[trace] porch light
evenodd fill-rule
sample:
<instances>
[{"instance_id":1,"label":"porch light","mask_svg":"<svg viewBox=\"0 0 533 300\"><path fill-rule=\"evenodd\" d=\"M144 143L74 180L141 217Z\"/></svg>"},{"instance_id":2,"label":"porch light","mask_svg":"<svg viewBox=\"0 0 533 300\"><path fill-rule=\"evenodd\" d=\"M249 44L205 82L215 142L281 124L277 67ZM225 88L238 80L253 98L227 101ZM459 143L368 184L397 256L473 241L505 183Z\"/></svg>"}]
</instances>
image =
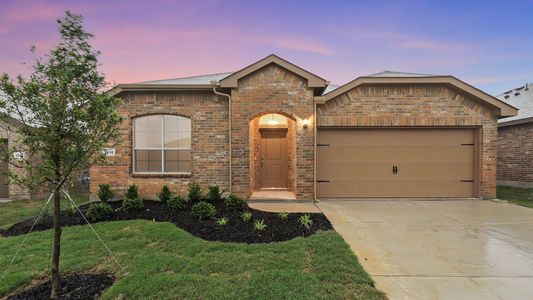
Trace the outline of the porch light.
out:
<instances>
[{"instance_id":1,"label":"porch light","mask_svg":"<svg viewBox=\"0 0 533 300\"><path fill-rule=\"evenodd\" d=\"M303 121L303 128L307 128L309 124L309 119L305 118L307 119L303 119L302 123Z\"/></svg>"}]
</instances>

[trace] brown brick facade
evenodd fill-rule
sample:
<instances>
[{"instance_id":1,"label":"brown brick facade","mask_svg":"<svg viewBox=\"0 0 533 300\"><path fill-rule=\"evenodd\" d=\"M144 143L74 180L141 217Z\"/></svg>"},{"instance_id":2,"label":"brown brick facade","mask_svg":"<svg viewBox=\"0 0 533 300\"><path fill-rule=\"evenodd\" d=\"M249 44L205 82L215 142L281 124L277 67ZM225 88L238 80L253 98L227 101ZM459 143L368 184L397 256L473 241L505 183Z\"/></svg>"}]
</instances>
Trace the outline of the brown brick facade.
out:
<instances>
[{"instance_id":1,"label":"brown brick facade","mask_svg":"<svg viewBox=\"0 0 533 300\"><path fill-rule=\"evenodd\" d=\"M533 123L522 124L503 127L498 128L498 166L497 179L502 181L524 183L533 185Z\"/></svg>"},{"instance_id":2,"label":"brown brick facade","mask_svg":"<svg viewBox=\"0 0 533 300\"><path fill-rule=\"evenodd\" d=\"M352 89L322 104L317 105L317 121L314 120L315 90L309 87L306 79L273 62L239 79L236 87L228 88L224 91L232 94L232 193L248 198L259 186L258 157L260 139L258 117L268 113L280 113L290 118L288 129L288 182L288 189L294 191L298 199L314 199L314 126L368 127L375 126L409 127L422 126L441 127L465 126L478 128L480 133L480 195L485 198L494 198L496 193L496 171L497 125L495 113L479 101L465 96L442 84L366 84ZM218 184L224 190L229 190L229 178L228 99L214 94L211 90L199 91L182 91L124 92L120 94L124 101L119 113L125 118L121 130L122 141L116 145L116 156L111 158L108 166L95 166L91 168L91 192L95 193L100 183L110 183L119 193L124 191L129 184L139 184L141 195L152 196L165 184L181 194L185 193L187 185L191 180L197 181L205 188L211 184ZM132 119L140 115L160 114L176 114L192 118L192 175L132 175ZM303 119L310 119L308 128L303 127Z\"/></svg>"},{"instance_id":3,"label":"brown brick facade","mask_svg":"<svg viewBox=\"0 0 533 300\"><path fill-rule=\"evenodd\" d=\"M190 179L198 182L204 189L211 184L218 184L223 191L228 189L229 164L228 157L228 103L226 99L217 96L210 92L136 92L134 93L124 93L120 96L125 100L119 111L124 119L121 128L121 135L122 141L116 145L116 157L109 157L109 164L105 166L93 166L90 171L91 183L91 193L96 193L99 184L106 183L111 184L119 194L124 192L128 185L135 184L139 186L141 195L152 198L161 188L165 184L175 191L185 195ZM191 175L138 175L132 174L132 130L133 118L147 114L175 114L191 118L192 134L192 170Z\"/></svg>"},{"instance_id":4,"label":"brown brick facade","mask_svg":"<svg viewBox=\"0 0 533 300\"><path fill-rule=\"evenodd\" d=\"M301 121L306 118L313 119L313 90L308 88L306 80L276 65L271 64L239 80L238 88L231 91L233 104L232 129L232 136L233 192L238 195L248 197L252 191L254 177L250 178L250 150L249 123L255 118L266 113L280 113L290 117L296 122L296 169L295 173L296 181L294 191L298 199L314 199L314 146L313 131L312 127L304 129Z\"/></svg>"},{"instance_id":5,"label":"brown brick facade","mask_svg":"<svg viewBox=\"0 0 533 300\"><path fill-rule=\"evenodd\" d=\"M474 101L467 98L443 86L417 86L371 85L358 87L317 107L317 126L346 126L350 127L365 126L396 126L400 127L423 126L478 126L482 128L482 140L480 162L482 167L481 174L481 195L485 198L494 198L496 194L496 144L497 140L496 127L496 119L490 110Z\"/></svg>"}]
</instances>

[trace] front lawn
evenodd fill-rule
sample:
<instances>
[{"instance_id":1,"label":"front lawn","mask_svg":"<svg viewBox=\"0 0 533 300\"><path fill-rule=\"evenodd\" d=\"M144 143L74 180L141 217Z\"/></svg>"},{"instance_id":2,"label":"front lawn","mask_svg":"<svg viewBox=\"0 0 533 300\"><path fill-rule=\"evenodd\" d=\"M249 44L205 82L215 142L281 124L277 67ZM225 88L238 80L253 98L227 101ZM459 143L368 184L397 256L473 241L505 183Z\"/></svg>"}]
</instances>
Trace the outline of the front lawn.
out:
<instances>
[{"instance_id":1,"label":"front lawn","mask_svg":"<svg viewBox=\"0 0 533 300\"><path fill-rule=\"evenodd\" d=\"M533 188L523 188L508 186L503 186L501 185L497 187L497 197L500 199L506 200L512 203L523 206L533 208Z\"/></svg>"},{"instance_id":2,"label":"front lawn","mask_svg":"<svg viewBox=\"0 0 533 300\"><path fill-rule=\"evenodd\" d=\"M87 225L64 228L61 267L63 272L110 271L116 275L117 280L111 288L104 293L102 299L298 299L384 299L383 295L372 286L372 280L362 268L344 240L335 231L321 231L307 238L300 237L284 242L261 244L247 244L211 242L197 238L167 222L162 223L142 220L97 223L95 227L110 248L117 256L123 271L109 257ZM0 287L0 297L22 288L34 278L47 274L50 255L51 229L31 234ZM4 270L23 237L0 238L0 270Z\"/></svg>"}]
</instances>

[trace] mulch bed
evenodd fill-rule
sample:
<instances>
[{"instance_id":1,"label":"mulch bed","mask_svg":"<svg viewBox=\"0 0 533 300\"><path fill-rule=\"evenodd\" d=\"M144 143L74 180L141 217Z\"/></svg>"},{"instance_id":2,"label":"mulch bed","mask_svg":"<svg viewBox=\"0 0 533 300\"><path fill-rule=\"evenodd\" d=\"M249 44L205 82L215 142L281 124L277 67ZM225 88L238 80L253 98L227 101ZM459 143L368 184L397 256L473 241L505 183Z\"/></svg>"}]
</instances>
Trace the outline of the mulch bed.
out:
<instances>
[{"instance_id":1,"label":"mulch bed","mask_svg":"<svg viewBox=\"0 0 533 300\"><path fill-rule=\"evenodd\" d=\"M313 222L312 226L308 230L297 221L303 213L290 213L286 220L282 220L277 213L261 211L246 206L245 210L252 212L252 220L246 222L241 219L242 211L229 211L223 203L216 203L217 212L215 218L210 220L200 220L191 214L190 205L186 210L173 211L164 204L158 201L144 200L144 209L133 212L124 212L120 208L123 201L111 202L114 211L102 221L111 221L141 219L172 223L195 236L205 240L214 241L248 243L265 243L290 240L296 237L306 237L320 230L331 230L332 226L328 219L321 213L309 213ZM7 236L14 236L27 233L35 220L29 219L13 225L5 230L0 231L0 235ZM65 226L81 225L86 224L79 213L72 215L62 211L61 218L61 223ZM34 231L40 231L52 228L52 217L48 216L35 226ZM269 226L263 231L256 231L253 227L253 220L262 220ZM228 217L228 225L221 226L216 224L216 218ZM84 213L90 204L79 207Z\"/></svg>"},{"instance_id":2,"label":"mulch bed","mask_svg":"<svg viewBox=\"0 0 533 300\"><path fill-rule=\"evenodd\" d=\"M86 274L67 274L61 277L60 282L60 290L59 299L88 300L96 299L101 295L103 291L110 287L114 281L114 276L109 273L90 273ZM46 280L48 281L35 285L33 285L18 293L10 296L6 299L13 300L22 300L45 299L49 299L51 291L51 280Z\"/></svg>"}]
</instances>

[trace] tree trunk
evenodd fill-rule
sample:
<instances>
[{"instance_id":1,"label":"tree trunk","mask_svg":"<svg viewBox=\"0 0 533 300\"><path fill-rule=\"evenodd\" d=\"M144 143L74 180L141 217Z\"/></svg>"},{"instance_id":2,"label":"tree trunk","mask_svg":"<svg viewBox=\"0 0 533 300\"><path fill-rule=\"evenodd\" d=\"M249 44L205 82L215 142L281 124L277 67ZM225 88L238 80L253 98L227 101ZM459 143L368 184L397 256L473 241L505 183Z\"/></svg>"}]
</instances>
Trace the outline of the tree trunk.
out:
<instances>
[{"instance_id":1,"label":"tree trunk","mask_svg":"<svg viewBox=\"0 0 533 300\"><path fill-rule=\"evenodd\" d=\"M50 298L55 300L59 299L60 281L59 267L60 249L61 233L62 231L60 219L60 192L57 188L54 193L54 233L52 255L52 265L51 269L52 281L52 288Z\"/></svg>"}]
</instances>

